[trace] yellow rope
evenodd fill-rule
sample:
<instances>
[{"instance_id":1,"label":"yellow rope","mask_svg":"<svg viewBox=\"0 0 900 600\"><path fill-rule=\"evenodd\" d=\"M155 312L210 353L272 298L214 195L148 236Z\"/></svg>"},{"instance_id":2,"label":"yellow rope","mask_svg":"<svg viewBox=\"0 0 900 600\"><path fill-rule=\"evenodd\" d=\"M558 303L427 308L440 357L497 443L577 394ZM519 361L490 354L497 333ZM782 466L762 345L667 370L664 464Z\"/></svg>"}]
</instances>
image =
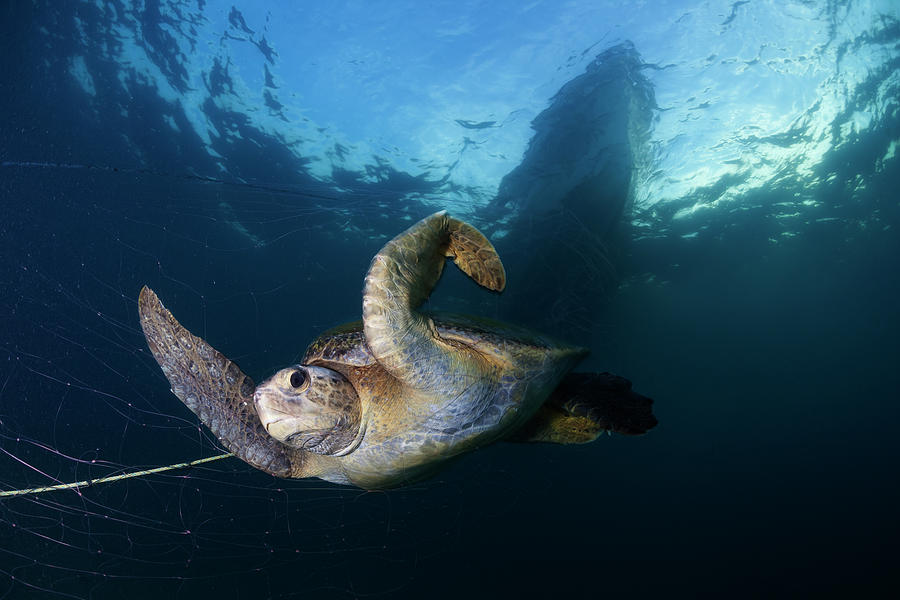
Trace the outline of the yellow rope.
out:
<instances>
[{"instance_id":1,"label":"yellow rope","mask_svg":"<svg viewBox=\"0 0 900 600\"><path fill-rule=\"evenodd\" d=\"M233 456L231 452L187 462L181 463L134 472L127 473L71 483L27 489L0 491L0 497L6 497L42 493L50 491L73 489L131 478L178 469L185 468Z\"/></svg>"}]
</instances>

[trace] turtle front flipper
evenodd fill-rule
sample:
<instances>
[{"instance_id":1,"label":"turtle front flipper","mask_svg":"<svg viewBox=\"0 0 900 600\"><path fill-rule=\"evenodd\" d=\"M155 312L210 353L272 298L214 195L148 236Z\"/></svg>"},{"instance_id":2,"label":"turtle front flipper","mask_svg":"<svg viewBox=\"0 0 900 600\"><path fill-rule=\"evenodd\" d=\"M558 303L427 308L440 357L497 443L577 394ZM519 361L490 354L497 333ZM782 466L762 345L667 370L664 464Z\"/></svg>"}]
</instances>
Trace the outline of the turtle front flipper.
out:
<instances>
[{"instance_id":1,"label":"turtle front flipper","mask_svg":"<svg viewBox=\"0 0 900 600\"><path fill-rule=\"evenodd\" d=\"M363 303L363 319L366 342L376 360L392 375L408 385L422 390L447 389L448 375L479 371L472 354L440 337L431 319L415 311L428 296L440 278L446 258L452 258L459 268L482 286L498 292L503 290L506 280L504 268L493 246L477 229L440 211L420 221L387 243L374 258L366 276Z\"/></svg>"},{"instance_id":2,"label":"turtle front flipper","mask_svg":"<svg viewBox=\"0 0 900 600\"><path fill-rule=\"evenodd\" d=\"M259 421L253 401L254 383L239 367L200 338L193 335L181 325L162 304L154 292L145 286L140 292L139 301L140 320L149 348L170 383L172 392L204 423L228 450L252 466L278 477L304 477L304 457L301 451L282 445L267 434Z\"/></svg>"}]
</instances>

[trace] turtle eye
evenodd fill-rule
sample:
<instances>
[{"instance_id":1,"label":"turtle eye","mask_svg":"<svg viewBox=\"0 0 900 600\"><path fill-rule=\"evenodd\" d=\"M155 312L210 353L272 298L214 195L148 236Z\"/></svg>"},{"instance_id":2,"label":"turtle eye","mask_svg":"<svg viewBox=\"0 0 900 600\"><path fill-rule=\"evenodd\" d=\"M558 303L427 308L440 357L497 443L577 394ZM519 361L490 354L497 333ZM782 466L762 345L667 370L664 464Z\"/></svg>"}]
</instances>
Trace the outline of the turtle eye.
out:
<instances>
[{"instance_id":1,"label":"turtle eye","mask_svg":"<svg viewBox=\"0 0 900 600\"><path fill-rule=\"evenodd\" d=\"M303 386L307 381L307 377L305 373L301 370L296 370L291 374L290 379L290 384L294 389L299 388Z\"/></svg>"}]
</instances>

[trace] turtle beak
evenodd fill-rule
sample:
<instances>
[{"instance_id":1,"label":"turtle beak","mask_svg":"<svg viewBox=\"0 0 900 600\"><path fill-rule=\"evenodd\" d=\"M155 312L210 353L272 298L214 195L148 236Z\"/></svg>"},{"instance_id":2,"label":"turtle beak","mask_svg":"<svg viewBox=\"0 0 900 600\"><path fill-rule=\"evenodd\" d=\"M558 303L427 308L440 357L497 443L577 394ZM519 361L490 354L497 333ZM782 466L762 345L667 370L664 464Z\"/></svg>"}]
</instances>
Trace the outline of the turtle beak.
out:
<instances>
[{"instance_id":1,"label":"turtle beak","mask_svg":"<svg viewBox=\"0 0 900 600\"><path fill-rule=\"evenodd\" d=\"M295 431L297 418L296 409L288 411L281 399L280 394L275 393L260 386L254 393L254 402L260 422L268 434L279 441L284 441Z\"/></svg>"},{"instance_id":2,"label":"turtle beak","mask_svg":"<svg viewBox=\"0 0 900 600\"><path fill-rule=\"evenodd\" d=\"M278 384L277 376L257 387L254 393L254 402L260 422L270 436L281 442L286 443L299 434L333 426L331 414L328 410L310 401L302 394L289 394Z\"/></svg>"}]
</instances>

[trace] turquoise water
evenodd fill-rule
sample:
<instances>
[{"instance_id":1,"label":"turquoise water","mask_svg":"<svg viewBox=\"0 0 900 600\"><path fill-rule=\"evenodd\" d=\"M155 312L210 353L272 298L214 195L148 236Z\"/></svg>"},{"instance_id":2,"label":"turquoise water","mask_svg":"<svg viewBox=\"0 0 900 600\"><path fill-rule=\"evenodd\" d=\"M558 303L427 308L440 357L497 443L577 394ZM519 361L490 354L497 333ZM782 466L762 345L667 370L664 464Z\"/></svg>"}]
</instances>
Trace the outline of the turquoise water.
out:
<instances>
[{"instance_id":1,"label":"turquoise water","mask_svg":"<svg viewBox=\"0 0 900 600\"><path fill-rule=\"evenodd\" d=\"M387 493L369 493L310 480L278 481L234 460L91 488L0 500L0 597L336 598L569 594L698 597L885 596L892 585L898 532L898 317L900 16L895 2L693 3L399 3L227 3L199 2L12 2L0 9L0 210L0 488L18 489L79 480L218 454L216 440L173 395L145 345L137 320L136 295L144 283L153 287L183 323L235 360L257 381L297 359L319 331L359 317L362 282L370 258L386 240L428 213L445 208L477 225L494 240L510 275L505 294L488 295L450 268L428 307L516 321L593 349L579 369L619 372L654 400L659 426L643 438L608 436L586 446L496 445L471 454L427 482Z\"/></svg>"}]
</instances>

